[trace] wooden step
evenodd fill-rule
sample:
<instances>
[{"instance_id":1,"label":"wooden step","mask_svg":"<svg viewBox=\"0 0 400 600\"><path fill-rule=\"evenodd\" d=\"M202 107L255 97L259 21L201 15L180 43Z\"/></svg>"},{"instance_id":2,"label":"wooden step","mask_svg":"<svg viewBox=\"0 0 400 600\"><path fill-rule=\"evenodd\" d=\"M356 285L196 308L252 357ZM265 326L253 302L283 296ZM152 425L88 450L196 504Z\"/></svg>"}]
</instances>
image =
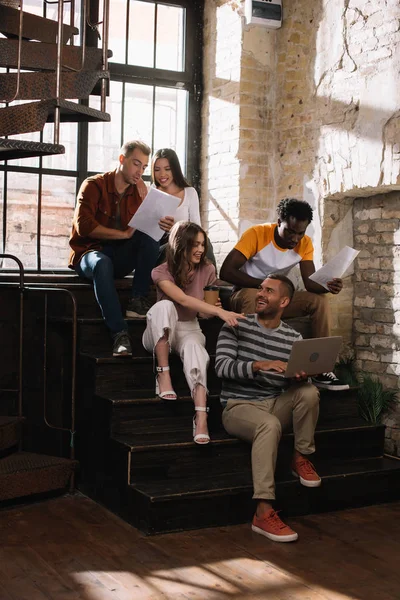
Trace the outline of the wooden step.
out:
<instances>
[{"instance_id":1,"label":"wooden step","mask_svg":"<svg viewBox=\"0 0 400 600\"><path fill-rule=\"evenodd\" d=\"M78 318L79 329L80 349L82 353L93 355L99 354L102 357L111 355L112 344L109 332L102 318ZM140 318L125 318L131 339L132 351L134 356L138 357L146 355L142 342L142 337L146 327L146 319ZM206 348L208 352L214 352L216 345L218 336L223 323L220 319L216 318L210 319L199 319L200 326L206 338ZM126 294L121 304L126 306L129 298L129 294ZM65 319L64 322L66 326L70 323L70 319ZM53 323L62 322L57 318L52 320Z\"/></svg>"},{"instance_id":2,"label":"wooden step","mask_svg":"<svg viewBox=\"0 0 400 600\"><path fill-rule=\"evenodd\" d=\"M28 12L24 12L23 19L23 25L22 38L50 43L55 43L57 39L58 24L56 21L44 18ZM0 4L0 32L6 36L19 36L19 30L20 10ZM79 30L75 27L63 24L63 43L66 44L73 36L78 34Z\"/></svg>"},{"instance_id":3,"label":"wooden step","mask_svg":"<svg viewBox=\"0 0 400 600\"><path fill-rule=\"evenodd\" d=\"M39 454L24 452L17 452L7 457L0 459L0 502L23 497L67 488L72 474L78 463L71 460Z\"/></svg>"},{"instance_id":4,"label":"wooden step","mask_svg":"<svg viewBox=\"0 0 400 600\"><path fill-rule=\"evenodd\" d=\"M205 476L171 480L166 484L165 479L131 485L129 492L124 497L117 499L114 507L124 518L147 534L151 534L214 526L221 526L251 521L256 504L251 500L252 492L252 485L250 473L234 473L223 477ZM301 486L297 479L290 475L277 481L277 506L283 510L283 516L295 516L341 509L397 500L400 498L400 462L386 457L355 460L333 460L317 466L323 481L321 487L312 489Z\"/></svg>"},{"instance_id":5,"label":"wooden step","mask_svg":"<svg viewBox=\"0 0 400 600\"><path fill-rule=\"evenodd\" d=\"M80 385L82 393L88 394L90 388L94 394L107 395L117 389L122 393L138 397L149 397L154 395L155 383L155 376L153 370L153 359L152 355L135 357L112 357L109 352L95 354L81 353L79 357ZM172 371L174 388L178 395L189 395L189 390L182 369L182 364L178 356L171 354L170 365ZM215 356L210 354L210 365L208 371L208 387L211 394L220 393L221 383L215 373Z\"/></svg>"},{"instance_id":6,"label":"wooden step","mask_svg":"<svg viewBox=\"0 0 400 600\"><path fill-rule=\"evenodd\" d=\"M132 431L136 421L143 419L147 421L154 418L173 418L180 416L193 414L193 402L190 396L180 396L177 401L170 402L161 400L155 397L154 393L149 397L126 397L122 391L116 391L107 395L99 395L94 398L91 407L93 414L106 413L108 421L113 432ZM359 417L355 389L336 392L321 389L320 410L319 422L328 422L333 423L337 420L343 421L344 418ZM221 414L222 409L218 395L211 394L208 399L208 405L210 409L209 420L214 421L214 417Z\"/></svg>"},{"instance_id":7,"label":"wooden step","mask_svg":"<svg viewBox=\"0 0 400 600\"><path fill-rule=\"evenodd\" d=\"M65 148L63 145L29 141L25 140L8 139L0 138L0 160L12 160L32 157L53 155L65 153Z\"/></svg>"},{"instance_id":8,"label":"wooden step","mask_svg":"<svg viewBox=\"0 0 400 600\"><path fill-rule=\"evenodd\" d=\"M57 44L23 41L21 47L21 69L48 71L55 71L57 62ZM0 39L0 66L7 68L17 68L18 64L18 40L12 39ZM81 70L82 66L82 46L75 46L65 45L62 50L62 69L66 71L74 71ZM83 70L100 70L102 67L102 49L87 46L85 49L85 58L83 66ZM112 58L112 52L108 49L108 58Z\"/></svg>"},{"instance_id":9,"label":"wooden step","mask_svg":"<svg viewBox=\"0 0 400 600\"><path fill-rule=\"evenodd\" d=\"M55 107L59 106L61 111L60 118L61 122L96 122L101 121L106 122L110 122L110 115L83 105L65 100L45 100L38 102L26 103L7 107L0 110L0 136L18 135L24 133L42 131L46 122L54 122L54 117Z\"/></svg>"},{"instance_id":10,"label":"wooden step","mask_svg":"<svg viewBox=\"0 0 400 600\"><path fill-rule=\"evenodd\" d=\"M131 482L161 474L167 479L174 477L186 478L192 472L219 475L223 473L251 470L250 457L251 446L231 437L221 428L214 430L210 427L211 443L202 447L193 443L190 419L176 420L175 430L169 429L164 423L164 431L149 427L148 433L134 434L115 434L111 437L115 442L126 449L130 455L129 459ZM315 436L318 459L374 457L383 455L384 427L369 425L358 419L336 428L328 424L318 424ZM288 469L293 451L294 438L293 433L284 433L280 443L277 471Z\"/></svg>"},{"instance_id":11,"label":"wooden step","mask_svg":"<svg viewBox=\"0 0 400 600\"><path fill-rule=\"evenodd\" d=\"M56 72L28 72L20 74L17 100L46 100L56 98ZM109 72L100 70L85 70L77 72L63 72L61 79L61 85L60 98L83 99L88 98L96 84L101 79L109 79ZM17 89L17 73L2 73L0 76L0 101L5 102L13 98Z\"/></svg>"},{"instance_id":12,"label":"wooden step","mask_svg":"<svg viewBox=\"0 0 400 600\"><path fill-rule=\"evenodd\" d=\"M0 457L3 456L18 445L20 438L22 425L24 421L23 418L8 416L0 416Z\"/></svg>"}]
</instances>

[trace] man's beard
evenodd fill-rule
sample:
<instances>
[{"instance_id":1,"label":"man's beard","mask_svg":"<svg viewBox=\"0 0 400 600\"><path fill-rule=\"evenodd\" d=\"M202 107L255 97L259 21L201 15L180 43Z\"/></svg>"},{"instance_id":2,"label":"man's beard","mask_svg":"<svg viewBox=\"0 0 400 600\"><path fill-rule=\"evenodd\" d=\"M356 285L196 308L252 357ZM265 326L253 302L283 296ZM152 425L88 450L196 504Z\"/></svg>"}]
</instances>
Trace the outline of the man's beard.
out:
<instances>
[{"instance_id":1,"label":"man's beard","mask_svg":"<svg viewBox=\"0 0 400 600\"><path fill-rule=\"evenodd\" d=\"M256 311L257 315L263 318L273 318L277 317L280 312L280 310L276 307L266 306L260 311Z\"/></svg>"}]
</instances>

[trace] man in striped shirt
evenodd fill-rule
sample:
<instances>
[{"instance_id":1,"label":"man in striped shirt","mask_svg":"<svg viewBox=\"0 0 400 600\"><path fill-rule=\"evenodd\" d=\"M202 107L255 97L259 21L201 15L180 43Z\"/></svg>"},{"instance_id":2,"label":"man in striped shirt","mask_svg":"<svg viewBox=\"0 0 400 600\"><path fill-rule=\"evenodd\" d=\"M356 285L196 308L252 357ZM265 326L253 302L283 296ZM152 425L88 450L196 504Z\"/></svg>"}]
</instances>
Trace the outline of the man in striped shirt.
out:
<instances>
[{"instance_id":1,"label":"man in striped shirt","mask_svg":"<svg viewBox=\"0 0 400 600\"><path fill-rule=\"evenodd\" d=\"M282 522L272 506L275 496L275 483L274 476L278 447L282 430L293 423L295 447L292 465L293 474L299 477L302 485L315 488L321 484L321 480L307 456L315 452L314 433L319 411L319 392L315 386L307 382L306 373L299 373L294 380L285 379L284 373L294 341L301 339L301 335L281 320L282 311L290 302L294 292L294 285L285 275L271 274L261 284L256 299L255 313L238 322L237 327L223 326L218 339L216 355L216 371L222 382L221 402L225 408L222 416L223 424L228 433L252 444L252 471L254 492L253 496L258 502L252 525L253 530L275 541L287 542L296 540L298 536L293 530Z\"/></svg>"}]
</instances>

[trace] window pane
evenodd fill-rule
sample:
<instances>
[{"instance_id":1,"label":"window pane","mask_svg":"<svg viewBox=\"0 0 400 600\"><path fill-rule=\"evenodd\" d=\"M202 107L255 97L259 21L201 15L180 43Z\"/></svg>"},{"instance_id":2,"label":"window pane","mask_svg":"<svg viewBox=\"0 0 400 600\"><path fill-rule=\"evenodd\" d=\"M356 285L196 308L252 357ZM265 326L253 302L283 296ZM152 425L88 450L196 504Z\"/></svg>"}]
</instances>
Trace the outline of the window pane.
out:
<instances>
[{"instance_id":1,"label":"window pane","mask_svg":"<svg viewBox=\"0 0 400 600\"><path fill-rule=\"evenodd\" d=\"M42 269L54 268L64 269L68 266L69 247L68 243L75 204L76 190L76 178L56 176L43 176L42 183L42 210L41 233L41 265Z\"/></svg>"},{"instance_id":2,"label":"window pane","mask_svg":"<svg viewBox=\"0 0 400 600\"><path fill-rule=\"evenodd\" d=\"M88 170L94 172L102 172L111 170L115 167L121 145L121 134L122 96L123 84L119 82L110 81L110 94L107 98L106 111L111 115L111 122L107 123L89 123L88 150ZM100 97L91 97L91 105L95 108L100 109Z\"/></svg>"},{"instance_id":3,"label":"window pane","mask_svg":"<svg viewBox=\"0 0 400 600\"><path fill-rule=\"evenodd\" d=\"M78 128L77 123L70 123L66 122L60 124L59 143L65 147L65 153L47 156L43 157L43 167L47 168L71 170L76 171L77 167L77 136ZM43 142L52 143L54 142L54 123L46 123L43 132Z\"/></svg>"},{"instance_id":4,"label":"window pane","mask_svg":"<svg viewBox=\"0 0 400 600\"><path fill-rule=\"evenodd\" d=\"M124 120L124 142L134 139L140 139L151 147L153 120L153 92L154 88L150 86L134 84L125 84L125 91ZM149 169L146 172L148 175Z\"/></svg>"},{"instance_id":5,"label":"window pane","mask_svg":"<svg viewBox=\"0 0 400 600\"><path fill-rule=\"evenodd\" d=\"M126 60L126 14L127 0L113 0L112 5L112 10L110 10L109 33L109 47L113 54L112 58L109 60L115 63L120 63L125 64Z\"/></svg>"},{"instance_id":6,"label":"window pane","mask_svg":"<svg viewBox=\"0 0 400 600\"><path fill-rule=\"evenodd\" d=\"M37 218L38 190L38 175L9 172L7 180L8 185L7 198L7 223L6 252L17 256L22 262L25 268L36 268ZM15 268L15 263L8 261L4 268Z\"/></svg>"},{"instance_id":7,"label":"window pane","mask_svg":"<svg viewBox=\"0 0 400 600\"><path fill-rule=\"evenodd\" d=\"M166 6L158 4L157 25L156 50L156 68L179 71L183 71L184 25L184 9L178 7Z\"/></svg>"},{"instance_id":8,"label":"window pane","mask_svg":"<svg viewBox=\"0 0 400 600\"><path fill-rule=\"evenodd\" d=\"M154 34L155 12L155 5L151 3L134 0L130 2L129 34L128 39L128 64L147 67L154 67Z\"/></svg>"},{"instance_id":9,"label":"window pane","mask_svg":"<svg viewBox=\"0 0 400 600\"><path fill-rule=\"evenodd\" d=\"M155 104L154 146L154 150L166 147L174 148L179 157L183 171L186 172L186 140L187 118L188 92L184 90L179 90L168 88L156 87Z\"/></svg>"}]
</instances>

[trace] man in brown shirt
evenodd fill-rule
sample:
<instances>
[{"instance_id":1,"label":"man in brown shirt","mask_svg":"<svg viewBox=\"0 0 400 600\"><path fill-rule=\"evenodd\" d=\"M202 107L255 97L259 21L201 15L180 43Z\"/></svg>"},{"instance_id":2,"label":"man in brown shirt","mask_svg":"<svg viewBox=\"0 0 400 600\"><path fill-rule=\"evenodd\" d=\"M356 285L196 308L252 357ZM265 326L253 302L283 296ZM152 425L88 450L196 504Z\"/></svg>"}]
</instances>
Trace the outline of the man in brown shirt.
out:
<instances>
[{"instance_id":1,"label":"man in brown shirt","mask_svg":"<svg viewBox=\"0 0 400 600\"><path fill-rule=\"evenodd\" d=\"M115 171L89 177L82 184L78 194L70 241L71 250L69 264L79 275L93 281L95 295L106 324L113 338L113 356L132 355L130 340L126 323L123 317L114 279L123 277L135 270L132 287L132 296L129 302L126 316L144 318L150 306L148 299L149 288L151 283L151 272L157 261L159 250L159 243L146 234L127 226L130 220L137 210L147 193L146 185L141 178L148 164L151 149L141 141L134 140L124 144L120 152L119 163ZM173 217L166 216L158 222L162 230L168 232L174 223Z\"/></svg>"}]
</instances>

